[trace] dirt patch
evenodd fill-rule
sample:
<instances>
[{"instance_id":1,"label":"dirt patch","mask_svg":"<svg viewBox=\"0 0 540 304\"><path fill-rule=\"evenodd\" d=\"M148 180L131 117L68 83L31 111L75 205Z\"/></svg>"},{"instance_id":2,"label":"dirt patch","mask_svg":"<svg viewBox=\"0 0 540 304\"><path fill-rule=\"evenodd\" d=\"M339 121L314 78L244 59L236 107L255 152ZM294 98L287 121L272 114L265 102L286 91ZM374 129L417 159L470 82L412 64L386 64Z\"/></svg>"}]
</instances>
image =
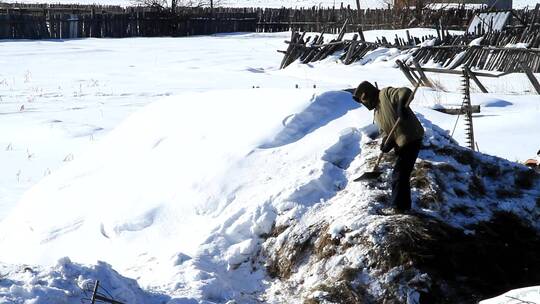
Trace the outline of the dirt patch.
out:
<instances>
[{"instance_id":1,"label":"dirt patch","mask_svg":"<svg viewBox=\"0 0 540 304\"><path fill-rule=\"evenodd\" d=\"M370 260L374 261L373 266L384 271L400 266L411 266L429 275L433 282L428 290L421 292L421 303L474 303L481 299L490 297L518 287L536 285L540 280L540 236L513 214L505 213L498 213L489 221L470 227L475 233L471 235L435 219L422 216L408 216L389 221L386 228L389 238L380 246L374 246L370 253Z\"/></svg>"},{"instance_id":2,"label":"dirt patch","mask_svg":"<svg viewBox=\"0 0 540 304\"><path fill-rule=\"evenodd\" d=\"M525 190L531 190L540 181L540 174L534 171L503 163L497 159L486 161L476 157L474 152L467 149L459 150L447 148L441 148L436 152L453 157L458 163L471 167L472 173L458 171L456 167L448 163L434 163L428 160L421 160L415 165L415 169L411 175L411 187L417 191L417 206L428 209L435 210L442 205L446 204L447 200L458 199L466 199L481 200L488 194L500 200L523 197ZM455 187L459 183L464 187Z\"/></svg>"},{"instance_id":3,"label":"dirt patch","mask_svg":"<svg viewBox=\"0 0 540 304\"><path fill-rule=\"evenodd\" d=\"M481 177L476 174L473 174L471 180L468 187L469 193L470 193L474 196L482 196L486 194L486 189L483 181Z\"/></svg>"},{"instance_id":4,"label":"dirt patch","mask_svg":"<svg viewBox=\"0 0 540 304\"><path fill-rule=\"evenodd\" d=\"M433 166L431 162L425 161L423 160L416 164L414 169L411 175L412 176L411 181L411 186L415 188L424 189L428 189L431 183L431 182L428 178L428 172L430 172L433 168Z\"/></svg>"},{"instance_id":5,"label":"dirt patch","mask_svg":"<svg viewBox=\"0 0 540 304\"><path fill-rule=\"evenodd\" d=\"M299 264L302 258L306 256L307 253L312 245L312 240L315 234L313 231L312 233L303 238L297 235L293 235L288 238L285 243L286 245L282 247L276 252L268 258L266 265L266 269L271 278L276 278L285 279L289 278Z\"/></svg>"},{"instance_id":6,"label":"dirt patch","mask_svg":"<svg viewBox=\"0 0 540 304\"><path fill-rule=\"evenodd\" d=\"M270 234L266 237L273 238L274 238L278 236L286 230L286 229L290 227L287 225L283 225L279 226L274 226L271 231Z\"/></svg>"},{"instance_id":7,"label":"dirt patch","mask_svg":"<svg viewBox=\"0 0 540 304\"><path fill-rule=\"evenodd\" d=\"M294 273L300 264L301 264L314 253L320 259L326 258L335 254L336 246L340 242L337 240L333 240L328 233L328 224L319 226L315 225L311 226L301 234L297 234L293 232L288 233L284 245L275 252L271 254L265 254L268 256L266 264L266 269L269 275L273 278L287 279ZM279 236L279 226L269 235ZM274 246L270 245L270 248Z\"/></svg>"},{"instance_id":8,"label":"dirt patch","mask_svg":"<svg viewBox=\"0 0 540 304\"><path fill-rule=\"evenodd\" d=\"M510 213L496 213L490 220L466 228L474 233L466 233L461 229L455 228L436 218L421 214L386 216L378 232L386 237L375 244L368 240L353 246L361 246L367 249L365 268L360 269L345 266L340 275L314 287L311 291L318 291L317 296L304 299L304 303L407 303L403 293L403 287L415 290L420 296L420 303L436 304L441 303L471 303L503 293L511 289L538 284L540 278L540 235L515 215ZM327 259L340 254L345 250L345 246L328 234L328 224L312 225L300 235L288 230L286 244L276 251L274 255L267 259L267 270L271 277L286 280L302 265ZM360 271L365 271L377 276L387 276L386 280L380 278L382 294L376 295L370 294L367 286L362 284ZM456 214L466 214L471 211L464 206L462 210L451 210Z\"/></svg>"},{"instance_id":9,"label":"dirt patch","mask_svg":"<svg viewBox=\"0 0 540 304\"><path fill-rule=\"evenodd\" d=\"M316 298L310 298L304 301L304 304L334 303L356 303L354 304L373 303L368 299L367 294L363 288L359 286L353 287L350 282L346 281L340 281L330 285L322 284L316 287L315 290L320 292L320 296Z\"/></svg>"},{"instance_id":10,"label":"dirt patch","mask_svg":"<svg viewBox=\"0 0 540 304\"><path fill-rule=\"evenodd\" d=\"M497 198L502 199L512 198L519 197L521 196L522 192L518 189L506 187L500 187L495 190L495 192L497 196Z\"/></svg>"},{"instance_id":11,"label":"dirt patch","mask_svg":"<svg viewBox=\"0 0 540 304\"><path fill-rule=\"evenodd\" d=\"M502 172L501 168L495 164L490 163L486 163L478 170L477 175L482 176L488 177L492 179L495 179L501 176Z\"/></svg>"},{"instance_id":12,"label":"dirt patch","mask_svg":"<svg viewBox=\"0 0 540 304\"><path fill-rule=\"evenodd\" d=\"M517 172L514 182L515 180L515 186L520 188L527 189L531 189L535 183L536 183L540 176L535 170L528 169L526 170L522 170L518 172Z\"/></svg>"},{"instance_id":13,"label":"dirt patch","mask_svg":"<svg viewBox=\"0 0 540 304\"><path fill-rule=\"evenodd\" d=\"M328 226L322 232L319 238L315 241L314 248L314 253L320 261L322 259L328 258L336 254L337 249L340 244L339 239L332 238L332 236L327 232Z\"/></svg>"},{"instance_id":14,"label":"dirt patch","mask_svg":"<svg viewBox=\"0 0 540 304\"><path fill-rule=\"evenodd\" d=\"M442 155L450 156L460 163L466 165L470 165L474 166L476 159L474 152L468 149L459 149L447 147L440 147L442 148L438 148L435 152Z\"/></svg>"},{"instance_id":15,"label":"dirt patch","mask_svg":"<svg viewBox=\"0 0 540 304\"><path fill-rule=\"evenodd\" d=\"M439 182L439 177L433 174L435 166L431 162L422 160L414 166L415 168L411 175L411 186L419 190L417 205L422 208L432 209L444 201L443 190L440 186L444 184Z\"/></svg>"},{"instance_id":16,"label":"dirt patch","mask_svg":"<svg viewBox=\"0 0 540 304\"><path fill-rule=\"evenodd\" d=\"M348 281L352 281L358 276L359 270L358 268L349 267L345 267L342 272L340 278L341 276L341 280Z\"/></svg>"},{"instance_id":17,"label":"dirt patch","mask_svg":"<svg viewBox=\"0 0 540 304\"><path fill-rule=\"evenodd\" d=\"M322 220L311 227L277 227L272 231L263 251L271 256L265 260L270 277L288 280L301 266L309 269L312 263L321 280L304 284L290 279L291 293L300 294L305 303L407 303L407 294L417 292L421 303L471 303L503 293L511 289L539 284L540 278L540 236L534 227L523 221L531 221L530 217L520 218L513 213L499 212L498 200L523 197L540 207L540 197L533 197L533 190L540 180L539 174L510 162L493 157L486 157L464 148L436 147L434 152L452 157L444 163L420 158L410 179L415 201L415 211L424 208L436 217L421 214L399 215L384 215L370 223L375 230L365 230L357 235L334 239L328 232L329 224ZM366 191L372 191L372 201L379 203L388 201L391 156L380 166L384 174L378 179L367 184ZM351 253L362 252L362 263L353 263L346 259L339 260L344 270L336 277L336 269L329 275L318 268L326 260ZM491 219L471 226L458 228L451 226L446 222L471 223L495 212ZM272 243L272 239L284 239L283 246ZM360 246L359 250L347 251L352 247Z\"/></svg>"},{"instance_id":18,"label":"dirt patch","mask_svg":"<svg viewBox=\"0 0 540 304\"><path fill-rule=\"evenodd\" d=\"M473 210L471 210L471 208L465 205L455 205L450 210L452 213L456 214L460 214L465 216L470 217L474 215Z\"/></svg>"},{"instance_id":19,"label":"dirt patch","mask_svg":"<svg viewBox=\"0 0 540 304\"><path fill-rule=\"evenodd\" d=\"M372 262L371 266L385 272L395 267L409 264L416 260L417 253L427 251L423 247L427 240L431 240L431 236L428 234L429 230L425 222L418 217L414 216L392 216L384 224L380 231L386 235L386 239L378 246L373 246L369 253Z\"/></svg>"}]
</instances>

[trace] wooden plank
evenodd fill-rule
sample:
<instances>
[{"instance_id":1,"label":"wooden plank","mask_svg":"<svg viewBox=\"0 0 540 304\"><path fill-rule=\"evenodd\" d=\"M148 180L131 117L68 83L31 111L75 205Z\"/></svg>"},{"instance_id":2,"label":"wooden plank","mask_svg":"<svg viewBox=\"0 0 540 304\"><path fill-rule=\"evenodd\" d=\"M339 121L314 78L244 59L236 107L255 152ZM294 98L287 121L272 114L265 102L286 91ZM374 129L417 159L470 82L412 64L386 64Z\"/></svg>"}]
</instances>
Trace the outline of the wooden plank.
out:
<instances>
[{"instance_id":1,"label":"wooden plank","mask_svg":"<svg viewBox=\"0 0 540 304\"><path fill-rule=\"evenodd\" d=\"M435 108L434 110L447 114L454 115L463 115L467 113L466 109L462 107L458 108ZM472 105L471 108L471 113L480 113L480 105Z\"/></svg>"},{"instance_id":2,"label":"wooden plank","mask_svg":"<svg viewBox=\"0 0 540 304\"><path fill-rule=\"evenodd\" d=\"M297 38L299 35L295 30L291 31L291 44L289 44L288 49L287 49L283 58L280 65L280 69L286 68L288 60L295 47L292 43L296 43Z\"/></svg>"},{"instance_id":3,"label":"wooden plank","mask_svg":"<svg viewBox=\"0 0 540 304\"><path fill-rule=\"evenodd\" d=\"M346 54L345 61L344 59L344 64L348 65L348 64L352 63L352 56L355 51L356 46L360 43L354 39L349 46L349 48Z\"/></svg>"},{"instance_id":4,"label":"wooden plank","mask_svg":"<svg viewBox=\"0 0 540 304\"><path fill-rule=\"evenodd\" d=\"M396 60L396 63L405 76L411 83L415 88L418 84L418 82L414 79L409 70L407 66L400 60Z\"/></svg>"},{"instance_id":5,"label":"wooden plank","mask_svg":"<svg viewBox=\"0 0 540 304\"><path fill-rule=\"evenodd\" d=\"M416 70L419 74L421 81L424 85L425 86L429 87L434 88L434 86L431 82L427 77L423 71L420 65L417 60L412 59L413 63L416 68Z\"/></svg>"},{"instance_id":6,"label":"wooden plank","mask_svg":"<svg viewBox=\"0 0 540 304\"><path fill-rule=\"evenodd\" d=\"M362 27L360 26L358 30L359 36L360 34L360 39L361 41L365 41L365 39Z\"/></svg>"},{"instance_id":7,"label":"wooden plank","mask_svg":"<svg viewBox=\"0 0 540 304\"><path fill-rule=\"evenodd\" d=\"M488 91L479 80L474 73L471 72L469 68L465 66L463 69L468 76L473 80L483 93L489 93Z\"/></svg>"},{"instance_id":8,"label":"wooden plank","mask_svg":"<svg viewBox=\"0 0 540 304\"><path fill-rule=\"evenodd\" d=\"M532 72L524 63L525 62L520 62L521 69L523 70L529 79L538 94L540 94L540 84Z\"/></svg>"},{"instance_id":9,"label":"wooden plank","mask_svg":"<svg viewBox=\"0 0 540 304\"><path fill-rule=\"evenodd\" d=\"M434 68L430 68L422 67L421 69L425 72L429 72L447 74L462 75L462 71L456 70L444 69ZM513 73L511 72L506 72L497 74L493 74L481 72L474 72L470 72L473 73L478 77L484 77L497 78ZM413 71L417 69L414 67L410 67Z\"/></svg>"}]
</instances>

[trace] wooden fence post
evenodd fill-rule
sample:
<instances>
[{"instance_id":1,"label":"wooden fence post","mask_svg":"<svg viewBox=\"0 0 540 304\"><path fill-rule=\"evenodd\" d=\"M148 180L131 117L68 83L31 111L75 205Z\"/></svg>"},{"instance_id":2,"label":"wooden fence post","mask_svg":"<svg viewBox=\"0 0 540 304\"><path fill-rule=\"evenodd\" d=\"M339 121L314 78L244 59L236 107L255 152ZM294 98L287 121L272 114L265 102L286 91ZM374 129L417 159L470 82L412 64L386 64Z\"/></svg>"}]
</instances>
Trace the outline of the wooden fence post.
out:
<instances>
[{"instance_id":1,"label":"wooden fence post","mask_svg":"<svg viewBox=\"0 0 540 304\"><path fill-rule=\"evenodd\" d=\"M400 60L396 60L396 63L400 69L406 77L411 83L415 88L418 84L418 83L411 74L410 71L406 65Z\"/></svg>"},{"instance_id":2,"label":"wooden fence post","mask_svg":"<svg viewBox=\"0 0 540 304\"><path fill-rule=\"evenodd\" d=\"M434 86L431 82L427 77L423 71L422 68L418 62L414 59L413 58L413 63L416 69L416 70L420 76L421 81L424 85L425 86L429 87L434 88Z\"/></svg>"}]
</instances>

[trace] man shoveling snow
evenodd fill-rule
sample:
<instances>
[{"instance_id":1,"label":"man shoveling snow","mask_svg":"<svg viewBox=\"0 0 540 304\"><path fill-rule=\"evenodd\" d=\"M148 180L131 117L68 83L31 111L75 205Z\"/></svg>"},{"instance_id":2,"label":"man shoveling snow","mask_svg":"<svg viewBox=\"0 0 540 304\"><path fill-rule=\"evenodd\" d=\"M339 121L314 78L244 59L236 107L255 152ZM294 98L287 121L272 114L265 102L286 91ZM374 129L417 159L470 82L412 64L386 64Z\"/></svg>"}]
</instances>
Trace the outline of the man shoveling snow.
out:
<instances>
[{"instance_id":1,"label":"man shoveling snow","mask_svg":"<svg viewBox=\"0 0 540 304\"><path fill-rule=\"evenodd\" d=\"M358 102L363 104L368 110L375 110L375 121L384 136L380 149L382 153L389 153L393 148L397 157L395 162L392 174L392 193L391 202L397 212L402 213L409 211L412 203L411 198L410 177L421 146L424 133L424 129L419 121L408 105L414 96L413 92L407 88L397 88L389 87L379 90L369 82L363 81L357 88L353 94L353 99ZM364 174L358 181L369 174Z\"/></svg>"}]
</instances>

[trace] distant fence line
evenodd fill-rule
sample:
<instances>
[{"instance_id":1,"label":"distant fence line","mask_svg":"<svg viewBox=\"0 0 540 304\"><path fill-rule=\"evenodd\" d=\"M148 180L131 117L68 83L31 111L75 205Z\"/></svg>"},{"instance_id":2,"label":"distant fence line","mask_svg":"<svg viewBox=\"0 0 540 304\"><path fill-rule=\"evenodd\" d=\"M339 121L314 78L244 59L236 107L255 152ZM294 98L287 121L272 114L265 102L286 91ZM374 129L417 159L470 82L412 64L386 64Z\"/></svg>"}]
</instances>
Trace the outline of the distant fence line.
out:
<instances>
[{"instance_id":1,"label":"distant fence line","mask_svg":"<svg viewBox=\"0 0 540 304\"><path fill-rule=\"evenodd\" d=\"M4 4L0 4L0 39L57 39L94 37L101 38L180 36L200 35L229 32L270 32L287 31L292 28L303 31L338 33L347 21L347 31L355 33L361 26L364 30L375 29L392 29L416 26L435 26L443 21L446 29L464 29L474 14L474 10L464 9L434 10L424 10L420 13L412 10L370 9L357 11L348 7L333 8L287 9L238 8L188 8L180 7L173 11L149 7L129 7L125 8L113 6Z\"/></svg>"}]
</instances>

